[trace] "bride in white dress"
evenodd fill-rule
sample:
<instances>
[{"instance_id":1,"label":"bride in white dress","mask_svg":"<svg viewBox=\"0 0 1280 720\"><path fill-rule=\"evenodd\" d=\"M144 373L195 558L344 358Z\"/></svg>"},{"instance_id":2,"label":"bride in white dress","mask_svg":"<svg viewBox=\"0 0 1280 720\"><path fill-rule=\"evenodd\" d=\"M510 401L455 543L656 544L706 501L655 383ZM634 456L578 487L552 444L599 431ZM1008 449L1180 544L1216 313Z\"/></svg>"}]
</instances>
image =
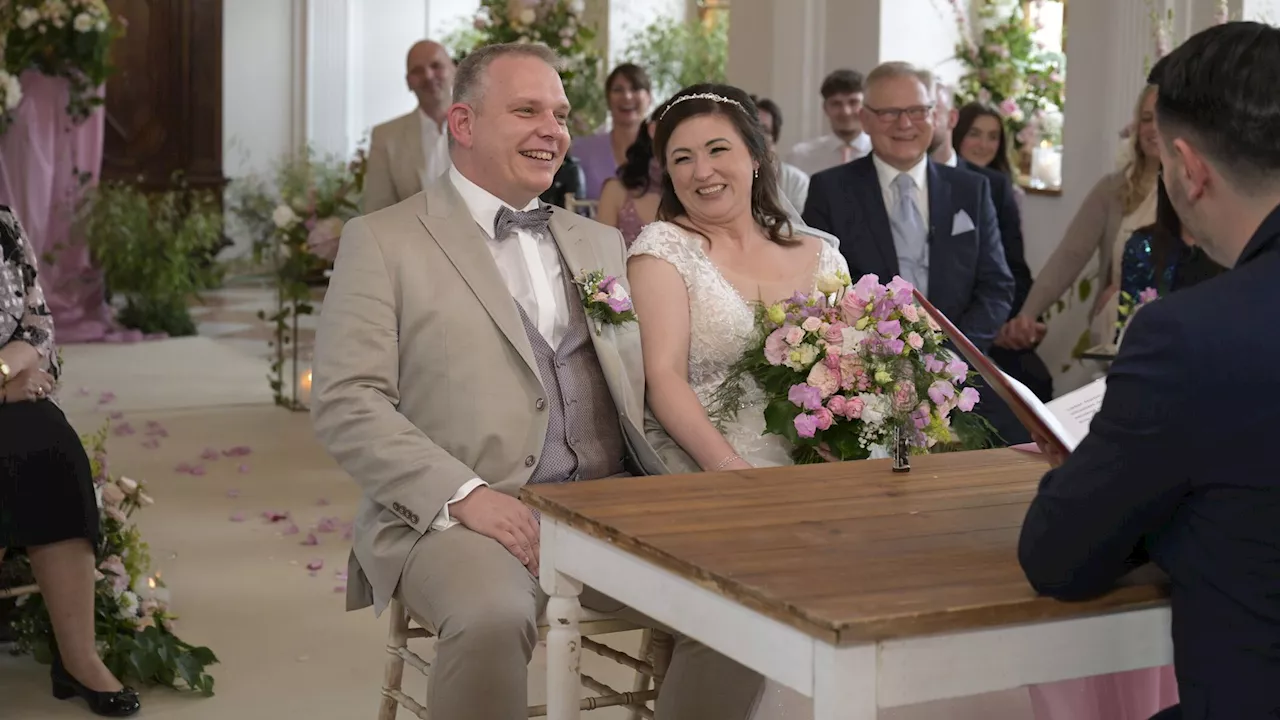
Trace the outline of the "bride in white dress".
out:
<instances>
[{"instance_id":1,"label":"bride in white dress","mask_svg":"<svg viewBox=\"0 0 1280 720\"><path fill-rule=\"evenodd\" d=\"M649 407L666 431L703 471L791 465L791 445L780 436L764 434L763 402L758 389L749 390L734 420L718 427L707 414L713 395L753 338L756 303L770 304L799 292L813 292L819 275L849 270L843 256L825 241L792 228L779 200L774 162L767 150L753 104L742 90L725 85L698 85L678 93L658 121L654 148L666 171L658 221L646 226L629 250L628 275L640 327ZM758 720L804 719L812 716L810 700L795 692L769 682L752 717Z\"/></svg>"}]
</instances>

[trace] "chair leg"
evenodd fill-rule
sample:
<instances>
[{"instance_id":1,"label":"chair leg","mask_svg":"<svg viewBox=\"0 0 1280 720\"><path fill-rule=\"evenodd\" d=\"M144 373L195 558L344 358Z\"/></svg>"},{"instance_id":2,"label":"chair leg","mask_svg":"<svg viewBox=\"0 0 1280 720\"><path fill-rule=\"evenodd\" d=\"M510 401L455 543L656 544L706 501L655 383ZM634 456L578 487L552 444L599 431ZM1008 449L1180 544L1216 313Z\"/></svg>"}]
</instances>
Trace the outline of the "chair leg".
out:
<instances>
[{"instance_id":1,"label":"chair leg","mask_svg":"<svg viewBox=\"0 0 1280 720\"><path fill-rule=\"evenodd\" d=\"M392 599L388 608L391 615L390 629L386 649L388 653L384 668L383 696L381 702L378 720L396 720L398 705L397 700L389 695L387 691L398 691L402 690L404 660L397 652L407 646L408 632L408 616L406 611L398 600Z\"/></svg>"},{"instance_id":2,"label":"chair leg","mask_svg":"<svg viewBox=\"0 0 1280 720\"><path fill-rule=\"evenodd\" d=\"M671 662L674 649L675 639L669 634L654 630L651 645L652 656L651 663L654 668L654 689L660 692L662 684Z\"/></svg>"},{"instance_id":3,"label":"chair leg","mask_svg":"<svg viewBox=\"0 0 1280 720\"><path fill-rule=\"evenodd\" d=\"M641 645L638 658L652 664L651 654L653 642L653 630L645 629L642 634ZM637 671L632 691L637 693L649 690L653 678L649 674ZM628 720L641 720L640 709L632 707L628 716Z\"/></svg>"}]
</instances>

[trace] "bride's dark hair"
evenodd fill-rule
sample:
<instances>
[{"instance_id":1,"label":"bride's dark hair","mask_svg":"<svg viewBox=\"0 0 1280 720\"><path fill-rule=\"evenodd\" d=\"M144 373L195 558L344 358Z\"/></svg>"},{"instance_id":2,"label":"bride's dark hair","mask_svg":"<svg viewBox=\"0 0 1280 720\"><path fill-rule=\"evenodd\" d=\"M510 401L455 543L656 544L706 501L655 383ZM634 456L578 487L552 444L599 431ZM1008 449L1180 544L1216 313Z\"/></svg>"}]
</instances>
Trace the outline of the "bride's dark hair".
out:
<instances>
[{"instance_id":1,"label":"bride's dark hair","mask_svg":"<svg viewBox=\"0 0 1280 720\"><path fill-rule=\"evenodd\" d=\"M666 150L672 134L679 125L691 118L706 115L720 115L730 120L759 169L751 190L751 212L756 223L764 228L769 240L786 247L798 243L790 220L779 199L778 170L772 155L768 150L764 132L759 122L757 108L747 93L736 87L723 84L698 84L683 89L672 98L658 118L654 141L655 155L665 171L667 163ZM663 173L663 192L656 216L658 220L671 221L688 213L675 191L671 176L669 171ZM715 95L724 100L690 96Z\"/></svg>"}]
</instances>

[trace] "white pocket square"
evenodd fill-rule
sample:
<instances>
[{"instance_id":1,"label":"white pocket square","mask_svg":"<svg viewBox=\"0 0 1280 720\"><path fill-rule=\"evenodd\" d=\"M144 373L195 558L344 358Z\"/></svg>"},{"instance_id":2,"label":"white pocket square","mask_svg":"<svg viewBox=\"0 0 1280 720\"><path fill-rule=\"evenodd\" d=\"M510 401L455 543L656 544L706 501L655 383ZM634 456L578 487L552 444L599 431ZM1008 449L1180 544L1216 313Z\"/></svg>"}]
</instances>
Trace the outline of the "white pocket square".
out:
<instances>
[{"instance_id":1,"label":"white pocket square","mask_svg":"<svg viewBox=\"0 0 1280 720\"><path fill-rule=\"evenodd\" d=\"M972 220L965 210L960 210L955 214L953 222L952 235L956 235L974 230L975 226Z\"/></svg>"}]
</instances>

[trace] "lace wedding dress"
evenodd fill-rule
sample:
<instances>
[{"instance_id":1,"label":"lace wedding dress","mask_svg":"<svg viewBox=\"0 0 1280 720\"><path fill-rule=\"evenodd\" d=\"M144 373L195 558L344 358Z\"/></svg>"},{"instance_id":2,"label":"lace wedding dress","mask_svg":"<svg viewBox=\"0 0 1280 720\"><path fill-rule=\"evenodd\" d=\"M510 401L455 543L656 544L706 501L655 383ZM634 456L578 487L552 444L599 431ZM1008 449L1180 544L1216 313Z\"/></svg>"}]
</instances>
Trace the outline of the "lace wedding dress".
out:
<instances>
[{"instance_id":1,"label":"lace wedding dress","mask_svg":"<svg viewBox=\"0 0 1280 720\"><path fill-rule=\"evenodd\" d=\"M683 279L689 296L690 318L689 383L705 409L711 407L714 395L750 343L755 329L755 304L747 301L726 278L702 250L702 238L672 223L659 221L647 225L629 249L629 256L648 255L661 259L674 266ZM745 382L745 392L735 419L723 424L722 432L739 457L757 468L791 465L791 443L779 436L765 433L764 398L759 388L748 378ZM806 720L812 717L811 700L769 680L752 720ZM818 275L848 271L847 263L838 250L822 242L816 272L810 287L796 288L801 292L813 292Z\"/></svg>"}]
</instances>

